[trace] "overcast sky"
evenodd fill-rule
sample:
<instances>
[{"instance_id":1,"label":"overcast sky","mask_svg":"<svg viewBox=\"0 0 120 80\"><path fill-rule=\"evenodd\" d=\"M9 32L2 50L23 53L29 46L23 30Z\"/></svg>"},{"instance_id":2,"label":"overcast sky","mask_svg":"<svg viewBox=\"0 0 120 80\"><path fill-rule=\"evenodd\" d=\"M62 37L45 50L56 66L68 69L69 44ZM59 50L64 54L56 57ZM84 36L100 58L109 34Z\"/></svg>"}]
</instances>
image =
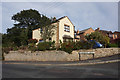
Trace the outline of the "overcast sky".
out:
<instances>
[{"instance_id":1,"label":"overcast sky","mask_svg":"<svg viewBox=\"0 0 120 80\"><path fill-rule=\"evenodd\" d=\"M77 30L81 30L86 29L90 27L93 27L91 28L95 29L99 27L101 28L99 29L105 30L118 31L118 3L116 2L2 2L2 33L6 33L6 29L9 28L13 27L14 21L11 20L11 17L15 14L19 12L24 9L25 10L32 9L36 9L41 14L43 14L47 16L48 17L54 17L59 18L63 16L68 16L68 17L75 26L76 31Z\"/></svg>"}]
</instances>

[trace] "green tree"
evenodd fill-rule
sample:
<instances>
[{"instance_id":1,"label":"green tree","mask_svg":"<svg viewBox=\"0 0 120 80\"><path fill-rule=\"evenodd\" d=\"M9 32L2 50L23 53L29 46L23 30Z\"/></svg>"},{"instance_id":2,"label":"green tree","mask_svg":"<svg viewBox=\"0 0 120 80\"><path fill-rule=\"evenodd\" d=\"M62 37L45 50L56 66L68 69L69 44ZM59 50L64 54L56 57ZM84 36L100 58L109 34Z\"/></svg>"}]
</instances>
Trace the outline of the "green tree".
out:
<instances>
[{"instance_id":1,"label":"green tree","mask_svg":"<svg viewBox=\"0 0 120 80\"><path fill-rule=\"evenodd\" d=\"M51 23L51 20L47 17L43 15L42 15L36 10L31 9L27 10L24 10L12 16L12 20L15 20L16 23L16 21L19 23L15 24L14 23L15 27L24 28L28 29L27 30L26 29L28 38L29 39L33 38L32 37L32 30L35 29L40 28L47 25Z\"/></svg>"},{"instance_id":2,"label":"green tree","mask_svg":"<svg viewBox=\"0 0 120 80\"><path fill-rule=\"evenodd\" d=\"M27 45L27 38L26 29L25 28L21 28L13 27L9 29L7 29L7 37L9 37L10 41L8 42L11 42L15 44L16 46Z\"/></svg>"},{"instance_id":3,"label":"green tree","mask_svg":"<svg viewBox=\"0 0 120 80\"><path fill-rule=\"evenodd\" d=\"M54 34L55 29L54 31L55 27L54 25L48 25L46 26L42 28L41 27L40 33L42 34L40 34L44 42L45 41L46 43L47 38L49 40L55 33Z\"/></svg>"},{"instance_id":4,"label":"green tree","mask_svg":"<svg viewBox=\"0 0 120 80\"><path fill-rule=\"evenodd\" d=\"M102 43L100 44L104 44L105 48L108 43L109 43L110 39L108 36L104 35L101 33L97 31L94 32L89 35L87 35L84 37L88 40L97 40L95 41Z\"/></svg>"},{"instance_id":5,"label":"green tree","mask_svg":"<svg viewBox=\"0 0 120 80\"><path fill-rule=\"evenodd\" d=\"M7 34L3 34L2 36L2 40L3 46L9 47L18 46L26 45L28 44L28 40L32 38L32 30L39 28L43 28L44 26L52 24L51 23L51 19L50 19L47 17L39 13L37 10L29 9L30 10L25 10L21 11L16 14L15 13L12 17L12 20L16 21L15 22L14 27L10 28L7 29ZM50 34L51 36L51 33Z\"/></svg>"}]
</instances>

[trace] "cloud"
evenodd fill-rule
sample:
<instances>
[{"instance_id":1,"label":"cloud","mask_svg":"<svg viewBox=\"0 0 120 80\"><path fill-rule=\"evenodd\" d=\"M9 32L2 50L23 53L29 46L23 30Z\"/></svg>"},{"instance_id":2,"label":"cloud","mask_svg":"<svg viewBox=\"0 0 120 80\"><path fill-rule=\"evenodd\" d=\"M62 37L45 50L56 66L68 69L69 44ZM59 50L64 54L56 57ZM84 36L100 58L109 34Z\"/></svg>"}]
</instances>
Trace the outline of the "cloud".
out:
<instances>
[{"instance_id":1,"label":"cloud","mask_svg":"<svg viewBox=\"0 0 120 80\"><path fill-rule=\"evenodd\" d=\"M58 2L118 2L120 0L0 0L3 2L55 2L53 1Z\"/></svg>"},{"instance_id":2,"label":"cloud","mask_svg":"<svg viewBox=\"0 0 120 80\"><path fill-rule=\"evenodd\" d=\"M67 12L71 12L67 14L70 15L73 19L75 25L76 23L76 28L80 30L84 29L88 27L93 27L95 29L98 27L102 28L100 29L111 30L118 30L117 26L118 28L117 22L118 18L117 20L118 15L117 12L118 14L117 9L118 9L117 7L117 3L72 3L68 3L69 6L70 4L73 6L69 8L65 8L67 9ZM75 6L78 5L80 6Z\"/></svg>"},{"instance_id":3,"label":"cloud","mask_svg":"<svg viewBox=\"0 0 120 80\"><path fill-rule=\"evenodd\" d=\"M53 0L49 3L50 2L8 2L2 3L2 10L3 16L2 14L3 20L2 18L3 24L3 32L6 32L6 29L12 27L13 27L13 21L11 21L11 19L12 15L17 13L24 9L24 10L32 8L38 10L41 14L45 14L46 16L51 17L56 16L58 18L62 16L68 16L73 23L76 27L76 29L83 30L81 29L85 29L91 27L94 29L97 29L95 28L100 27L102 29L108 30L112 30L114 31L118 29L117 26L118 26L117 23L118 12L117 9L117 3L113 2L112 3L106 2L101 2L103 3L97 2L88 2L90 3L82 2L51 2L57 0Z\"/></svg>"}]
</instances>

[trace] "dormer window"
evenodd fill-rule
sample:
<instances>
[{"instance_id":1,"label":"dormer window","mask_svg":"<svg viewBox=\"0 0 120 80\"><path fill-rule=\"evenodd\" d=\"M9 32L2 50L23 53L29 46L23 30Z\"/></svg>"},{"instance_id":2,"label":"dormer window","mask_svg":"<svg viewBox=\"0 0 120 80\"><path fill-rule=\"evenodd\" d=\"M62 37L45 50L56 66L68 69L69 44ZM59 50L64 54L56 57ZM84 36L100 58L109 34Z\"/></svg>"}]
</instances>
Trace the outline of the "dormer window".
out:
<instances>
[{"instance_id":1,"label":"dormer window","mask_svg":"<svg viewBox=\"0 0 120 80\"><path fill-rule=\"evenodd\" d=\"M64 25L64 31L66 32L70 32L70 27L68 25Z\"/></svg>"}]
</instances>

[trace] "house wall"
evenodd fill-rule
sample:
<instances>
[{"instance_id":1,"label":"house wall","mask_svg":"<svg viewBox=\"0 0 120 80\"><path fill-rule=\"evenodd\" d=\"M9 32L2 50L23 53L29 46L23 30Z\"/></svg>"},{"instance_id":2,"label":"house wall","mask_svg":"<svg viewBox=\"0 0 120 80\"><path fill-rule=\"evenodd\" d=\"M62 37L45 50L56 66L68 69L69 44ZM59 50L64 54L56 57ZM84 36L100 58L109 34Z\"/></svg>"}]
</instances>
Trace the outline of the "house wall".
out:
<instances>
[{"instance_id":1,"label":"house wall","mask_svg":"<svg viewBox=\"0 0 120 80\"><path fill-rule=\"evenodd\" d=\"M52 37L52 41L55 41L56 43L57 33L57 23L53 23L55 24L51 24L55 26L54 30L53 28L54 32L54 35Z\"/></svg>"},{"instance_id":2,"label":"house wall","mask_svg":"<svg viewBox=\"0 0 120 80\"><path fill-rule=\"evenodd\" d=\"M89 30L85 31L84 36L88 35L86 34L90 34L95 31L91 28Z\"/></svg>"},{"instance_id":3,"label":"house wall","mask_svg":"<svg viewBox=\"0 0 120 80\"><path fill-rule=\"evenodd\" d=\"M66 16L65 18L60 20L59 25L59 41L60 39L63 43L63 37L64 35L68 35L72 37L73 39L74 37L74 26ZM70 32L68 32L64 31L64 25L69 25L70 29Z\"/></svg>"},{"instance_id":4,"label":"house wall","mask_svg":"<svg viewBox=\"0 0 120 80\"><path fill-rule=\"evenodd\" d=\"M32 35L32 39L37 39L38 40L38 44L37 42L38 45L40 39L42 39L42 37L40 35L40 28L33 30ZM57 24L58 23L53 23L55 24L51 24L55 26L54 30L53 28L54 32L54 35L52 37L52 41L56 41L56 38L57 34L56 36L57 30L56 32ZM47 41L48 41L48 40L47 39Z\"/></svg>"},{"instance_id":5,"label":"house wall","mask_svg":"<svg viewBox=\"0 0 120 80\"><path fill-rule=\"evenodd\" d=\"M32 39L37 39L39 41L40 38L41 40L40 32L40 28L38 29L33 30L32 35Z\"/></svg>"},{"instance_id":6,"label":"house wall","mask_svg":"<svg viewBox=\"0 0 120 80\"><path fill-rule=\"evenodd\" d=\"M52 41L56 41L54 42L59 43L59 41L60 39L63 43L63 37L64 35L68 35L72 37L74 40L74 26L68 18L69 17L66 17L64 18L60 20L58 20L60 21L52 24L53 25L56 27L54 30L55 35L53 35L52 40ZM34 39L37 39L39 41L40 38L41 40L40 31L40 27L39 29L33 30L32 36L33 34L32 38ZM69 25L70 29L70 32L68 32L64 31L64 25Z\"/></svg>"},{"instance_id":7,"label":"house wall","mask_svg":"<svg viewBox=\"0 0 120 80\"><path fill-rule=\"evenodd\" d=\"M86 40L85 37L87 34L92 34L90 33L95 32L91 27L90 29L86 31L82 34L80 36L80 40Z\"/></svg>"}]
</instances>

